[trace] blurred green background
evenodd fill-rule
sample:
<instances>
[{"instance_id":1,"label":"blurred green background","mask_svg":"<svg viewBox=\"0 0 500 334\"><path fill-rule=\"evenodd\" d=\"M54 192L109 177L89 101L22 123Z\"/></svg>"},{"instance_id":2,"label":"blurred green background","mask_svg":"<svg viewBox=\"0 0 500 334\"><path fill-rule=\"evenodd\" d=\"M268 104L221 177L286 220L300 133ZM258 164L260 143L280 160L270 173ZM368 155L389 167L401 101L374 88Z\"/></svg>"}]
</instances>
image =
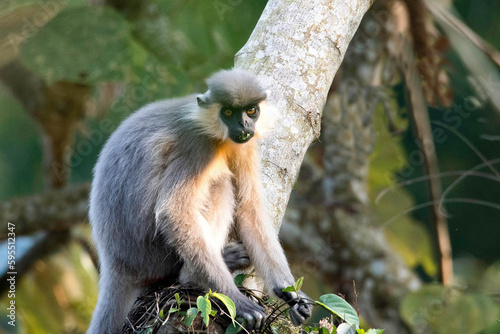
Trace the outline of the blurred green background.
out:
<instances>
[{"instance_id":1,"label":"blurred green background","mask_svg":"<svg viewBox=\"0 0 500 334\"><path fill-rule=\"evenodd\" d=\"M78 183L91 180L93 166L106 139L117 125L137 108L155 100L201 91L205 88L203 80L215 70L232 67L234 55L248 39L266 3L260 0L248 1L147 1L136 11L118 11L109 7L94 6L83 0L51 1L30 0L4 1L0 5L0 68L16 59L47 82L64 81L79 82L90 86L92 90L88 117L81 123L68 166L71 170L70 183ZM446 53L454 100L451 109L429 109L434 128L442 128L446 139L436 145L441 171L449 174L442 177L443 190L454 183L458 176L489 159L492 165L476 169L492 177L471 175L460 180L448 194L446 203L458 285L467 287L468 295L478 307L464 312L491 312L498 318L498 301L500 297L500 183L500 149L500 112L487 103L481 103L466 66L453 48ZM426 209L407 210L427 201L424 182L419 182L389 190L379 201L374 201L380 193L400 182L415 179L422 175L421 163L412 154L417 148L408 126L405 104L401 87L394 86L400 109L397 122L406 130L399 138L388 134L383 113L376 113L377 143L371 163L369 188L374 211L384 228L390 243L426 282L435 282L436 266L431 256L430 218ZM32 269L17 282L17 328L7 326L6 310L8 299L3 295L0 304L0 328L7 333L79 333L85 330L96 302L97 274L88 254L75 242L49 258L37 261ZM43 158L40 131L36 123L25 111L23 105L0 83L0 201L44 191ZM496 48L500 50L500 2L493 0L459 0L452 2L465 23ZM486 334L500 333L499 325L487 329L479 328ZM462 117L454 107L473 106ZM493 81L487 86L500 94L500 82ZM79 227L74 233L88 235L88 227ZM412 310L409 306L401 310L410 318ZM446 333L470 333L449 329ZM428 292L442 296L442 290Z\"/></svg>"}]
</instances>

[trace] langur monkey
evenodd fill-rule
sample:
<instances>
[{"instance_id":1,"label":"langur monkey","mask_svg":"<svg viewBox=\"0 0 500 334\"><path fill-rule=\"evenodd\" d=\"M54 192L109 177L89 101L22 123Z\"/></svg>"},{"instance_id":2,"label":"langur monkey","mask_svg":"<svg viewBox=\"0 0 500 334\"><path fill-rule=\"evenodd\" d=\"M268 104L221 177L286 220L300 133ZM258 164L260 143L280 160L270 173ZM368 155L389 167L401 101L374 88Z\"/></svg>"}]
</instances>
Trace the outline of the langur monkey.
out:
<instances>
[{"instance_id":1,"label":"langur monkey","mask_svg":"<svg viewBox=\"0 0 500 334\"><path fill-rule=\"evenodd\" d=\"M264 310L241 293L234 283L230 271L248 265L250 260L269 291L281 298L291 306L290 314L294 325L302 324L311 314L311 305L304 293L282 292L282 289L293 284L294 279L266 208L260 176L260 160L256 139L272 108L266 107L266 93L255 74L239 69L218 71L207 80L208 91L204 94L157 102L144 107L125 120L112 135L101 152L95 168L90 200L90 222L100 261L99 299L87 334L114 333L119 330L139 292L153 282L165 279L198 286L227 295L234 301L238 317L244 319L248 330L263 327L265 317ZM234 230L241 243L228 243L228 236Z\"/></svg>"}]
</instances>

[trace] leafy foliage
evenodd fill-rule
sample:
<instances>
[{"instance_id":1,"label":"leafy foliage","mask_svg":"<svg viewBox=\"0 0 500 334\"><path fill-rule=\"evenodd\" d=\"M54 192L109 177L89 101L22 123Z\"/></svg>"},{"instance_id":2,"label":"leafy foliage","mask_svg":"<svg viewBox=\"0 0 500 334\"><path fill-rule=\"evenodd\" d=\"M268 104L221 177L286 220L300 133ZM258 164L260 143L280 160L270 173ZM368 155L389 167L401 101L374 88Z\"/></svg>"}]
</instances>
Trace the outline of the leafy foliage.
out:
<instances>
[{"instance_id":1,"label":"leafy foliage","mask_svg":"<svg viewBox=\"0 0 500 334\"><path fill-rule=\"evenodd\" d=\"M303 277L301 277L291 286L287 287L281 290L284 292L293 292L298 293L298 292L301 288L303 284Z\"/></svg>"},{"instance_id":2,"label":"leafy foliage","mask_svg":"<svg viewBox=\"0 0 500 334\"><path fill-rule=\"evenodd\" d=\"M191 326L194 320L198 314L200 310L197 307L193 307L189 309L186 312L184 323L187 327Z\"/></svg>"},{"instance_id":3,"label":"leafy foliage","mask_svg":"<svg viewBox=\"0 0 500 334\"><path fill-rule=\"evenodd\" d=\"M236 309L233 301L228 297L222 294L215 292L209 291L208 293L202 296L198 296L196 302L196 307L191 307L185 312L181 312L181 307L186 301L180 298L178 292L174 296L177 303L177 307L171 307L168 313L174 313L178 312L181 314L185 315L184 324L188 327L192 325L197 315L200 314L203 319L204 324L208 327L210 322L210 317L217 315L217 310L212 309L212 303L209 298L216 298L221 301L229 312L229 316L232 320L233 327L236 329L241 327L235 325Z\"/></svg>"},{"instance_id":4,"label":"leafy foliage","mask_svg":"<svg viewBox=\"0 0 500 334\"><path fill-rule=\"evenodd\" d=\"M25 65L49 82L60 81L70 81L84 83L96 83L102 81L123 80L130 71L131 55L131 43L128 24L124 18L113 10L107 7L95 8L82 6L74 8L65 9L27 41L22 50L22 59Z\"/></svg>"},{"instance_id":5,"label":"leafy foliage","mask_svg":"<svg viewBox=\"0 0 500 334\"><path fill-rule=\"evenodd\" d=\"M211 297L217 298L218 299L224 304L228 311L231 318L234 319L236 316L236 310L234 302L228 297L222 294L216 292L212 292L210 291L208 295Z\"/></svg>"},{"instance_id":6,"label":"leafy foliage","mask_svg":"<svg viewBox=\"0 0 500 334\"><path fill-rule=\"evenodd\" d=\"M239 274L235 276L234 281L235 285L238 286L242 286L244 281L249 277L253 276L249 274Z\"/></svg>"},{"instance_id":7,"label":"leafy foliage","mask_svg":"<svg viewBox=\"0 0 500 334\"><path fill-rule=\"evenodd\" d=\"M330 312L334 314L342 319L350 325L354 325L359 329L359 319L357 313L352 306L339 296L334 294L328 294L320 296L320 302L315 302L316 304L321 306Z\"/></svg>"}]
</instances>

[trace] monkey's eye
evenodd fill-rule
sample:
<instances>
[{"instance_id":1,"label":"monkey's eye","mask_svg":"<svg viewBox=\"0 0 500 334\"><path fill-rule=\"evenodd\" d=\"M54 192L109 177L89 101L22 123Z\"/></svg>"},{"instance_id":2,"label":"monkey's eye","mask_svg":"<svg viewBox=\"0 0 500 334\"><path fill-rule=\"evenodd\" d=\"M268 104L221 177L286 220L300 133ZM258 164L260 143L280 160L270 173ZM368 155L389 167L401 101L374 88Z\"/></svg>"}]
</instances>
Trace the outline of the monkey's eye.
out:
<instances>
[{"instance_id":1,"label":"monkey's eye","mask_svg":"<svg viewBox=\"0 0 500 334\"><path fill-rule=\"evenodd\" d=\"M256 113L256 111L255 107L253 107L249 109L248 108L247 113L248 115L252 115Z\"/></svg>"},{"instance_id":2,"label":"monkey's eye","mask_svg":"<svg viewBox=\"0 0 500 334\"><path fill-rule=\"evenodd\" d=\"M230 109L226 110L225 109L224 114L227 116L232 116L233 113L232 110L228 110Z\"/></svg>"}]
</instances>

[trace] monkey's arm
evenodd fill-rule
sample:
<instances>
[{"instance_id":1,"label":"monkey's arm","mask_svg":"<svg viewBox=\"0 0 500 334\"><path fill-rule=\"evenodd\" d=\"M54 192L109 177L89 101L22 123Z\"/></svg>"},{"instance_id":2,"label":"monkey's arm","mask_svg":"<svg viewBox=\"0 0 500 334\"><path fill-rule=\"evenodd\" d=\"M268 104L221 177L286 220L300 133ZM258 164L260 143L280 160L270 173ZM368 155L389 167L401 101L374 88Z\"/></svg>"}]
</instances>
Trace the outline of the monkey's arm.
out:
<instances>
[{"instance_id":1,"label":"monkey's arm","mask_svg":"<svg viewBox=\"0 0 500 334\"><path fill-rule=\"evenodd\" d=\"M293 292L282 292L283 288L294 284L294 279L292 275L285 255L264 204L263 191L260 180L258 158L254 157L245 160L253 164L239 169L236 179L239 202L237 206L236 217L239 234L257 271L262 277L267 288L291 306L290 315L292 321L296 326L302 323L312 315L312 306L308 297L299 290L299 295Z\"/></svg>"}]
</instances>

